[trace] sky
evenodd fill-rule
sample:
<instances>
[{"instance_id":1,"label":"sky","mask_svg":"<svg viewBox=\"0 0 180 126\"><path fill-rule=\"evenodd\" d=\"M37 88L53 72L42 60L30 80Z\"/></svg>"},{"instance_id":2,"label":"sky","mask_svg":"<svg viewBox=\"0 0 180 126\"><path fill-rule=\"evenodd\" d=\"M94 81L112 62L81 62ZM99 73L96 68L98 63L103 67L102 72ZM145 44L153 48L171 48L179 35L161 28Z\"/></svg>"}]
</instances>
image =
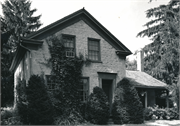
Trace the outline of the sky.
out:
<instances>
[{"instance_id":1,"label":"sky","mask_svg":"<svg viewBox=\"0 0 180 126\"><path fill-rule=\"evenodd\" d=\"M151 20L146 18L146 11L151 8L157 7L160 5L166 4L171 0L154 0L150 3L149 0L30 0L32 1L31 8L32 9L36 8L37 10L34 14L34 16L41 14L42 15L40 19L43 24L40 28L42 28L68 15L74 12L83 8L83 7L97 20L107 29L118 39L129 49L130 49L132 53L142 48L146 45L152 42L149 38L145 37L144 38L138 37L136 37L138 33L146 28L142 26L147 22ZM128 57L131 60L135 58L135 57L136 56L132 55ZM2 16L2 10L0 7L0 13ZM1 0L3 4L3 2L5 0Z\"/></svg>"}]
</instances>

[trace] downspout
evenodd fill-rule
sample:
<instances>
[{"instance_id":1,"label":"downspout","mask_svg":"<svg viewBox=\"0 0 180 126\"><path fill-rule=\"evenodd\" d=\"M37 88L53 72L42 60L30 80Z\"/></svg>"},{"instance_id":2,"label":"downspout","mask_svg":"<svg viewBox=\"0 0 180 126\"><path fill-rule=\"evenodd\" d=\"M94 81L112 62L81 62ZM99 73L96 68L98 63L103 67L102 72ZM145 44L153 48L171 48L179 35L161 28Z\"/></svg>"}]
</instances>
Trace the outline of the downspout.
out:
<instances>
[{"instance_id":1,"label":"downspout","mask_svg":"<svg viewBox=\"0 0 180 126\"><path fill-rule=\"evenodd\" d=\"M29 51L30 64L29 68L30 72L30 77L32 74L32 69L31 71L32 65L32 57L31 50L24 46L20 43L20 46L25 49Z\"/></svg>"}]
</instances>

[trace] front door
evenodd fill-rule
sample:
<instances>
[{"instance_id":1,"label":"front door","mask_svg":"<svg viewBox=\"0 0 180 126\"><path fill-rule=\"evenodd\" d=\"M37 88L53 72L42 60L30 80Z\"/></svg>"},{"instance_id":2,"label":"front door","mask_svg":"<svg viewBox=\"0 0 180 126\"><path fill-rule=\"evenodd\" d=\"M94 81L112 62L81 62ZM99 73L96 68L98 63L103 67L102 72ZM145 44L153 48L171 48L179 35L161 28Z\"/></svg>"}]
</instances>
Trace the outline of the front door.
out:
<instances>
[{"instance_id":1,"label":"front door","mask_svg":"<svg viewBox=\"0 0 180 126\"><path fill-rule=\"evenodd\" d=\"M102 88L104 91L108 99L108 100L110 107L110 114L111 112L112 102L112 98L113 94L111 93L113 93L112 89L113 85L113 80L111 79L102 79Z\"/></svg>"}]
</instances>

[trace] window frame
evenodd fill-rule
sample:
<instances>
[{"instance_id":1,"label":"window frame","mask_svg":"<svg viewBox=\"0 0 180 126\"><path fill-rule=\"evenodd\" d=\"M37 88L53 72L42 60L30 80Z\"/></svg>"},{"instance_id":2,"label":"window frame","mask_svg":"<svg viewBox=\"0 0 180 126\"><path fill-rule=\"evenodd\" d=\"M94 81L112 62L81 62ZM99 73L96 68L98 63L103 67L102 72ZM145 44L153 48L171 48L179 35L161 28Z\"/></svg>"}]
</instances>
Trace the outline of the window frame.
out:
<instances>
[{"instance_id":1,"label":"window frame","mask_svg":"<svg viewBox=\"0 0 180 126\"><path fill-rule=\"evenodd\" d=\"M93 62L98 62L102 63L101 58L101 45L100 47L101 43L100 45L100 39L90 38L88 36L88 45L87 43L88 47L88 59L89 59ZM98 56L98 60L93 60L89 58L89 51L91 51L93 50L90 50L89 44L90 42L90 40L95 41L99 42L98 43L98 53L99 51Z\"/></svg>"},{"instance_id":2,"label":"window frame","mask_svg":"<svg viewBox=\"0 0 180 126\"><path fill-rule=\"evenodd\" d=\"M69 37L74 39L73 43L74 42L73 46L74 45L73 49L74 47L74 53L76 57L76 36L74 35L66 34L62 34L62 39L63 45L65 49L66 52L67 49L71 49L69 48L64 46L64 37Z\"/></svg>"},{"instance_id":3,"label":"window frame","mask_svg":"<svg viewBox=\"0 0 180 126\"><path fill-rule=\"evenodd\" d=\"M81 89L79 89L79 91L83 91L83 98L82 102L87 102L87 99L89 95L89 84L90 86L89 81L89 77L81 77L81 79L87 79L87 88L88 88L86 93L87 93L86 97L85 99L85 94L84 94L86 90L84 90L84 83L82 84L83 86L83 90ZM81 97L81 92L80 95ZM80 97L80 99L81 99L81 98Z\"/></svg>"},{"instance_id":4,"label":"window frame","mask_svg":"<svg viewBox=\"0 0 180 126\"><path fill-rule=\"evenodd\" d=\"M57 89L55 88L57 84L56 82L52 83L48 83L48 76L50 77L54 75L46 75L45 76L45 80L48 92L49 91L53 91ZM50 84L56 84L54 85L54 89L50 89L48 85ZM51 85L51 86L52 86L53 85Z\"/></svg>"}]
</instances>

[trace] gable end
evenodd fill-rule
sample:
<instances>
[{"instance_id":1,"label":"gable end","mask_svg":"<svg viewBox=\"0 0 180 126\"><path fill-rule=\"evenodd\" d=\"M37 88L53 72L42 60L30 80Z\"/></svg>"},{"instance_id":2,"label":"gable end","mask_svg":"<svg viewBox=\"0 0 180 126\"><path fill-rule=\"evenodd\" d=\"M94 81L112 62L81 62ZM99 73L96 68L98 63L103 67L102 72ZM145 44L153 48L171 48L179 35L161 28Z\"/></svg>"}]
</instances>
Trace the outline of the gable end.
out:
<instances>
[{"instance_id":1,"label":"gable end","mask_svg":"<svg viewBox=\"0 0 180 126\"><path fill-rule=\"evenodd\" d=\"M110 44L117 50L120 50L124 52L127 52L127 56L128 55L132 54L130 50L125 46L113 35L102 25L88 12L84 9L81 9L81 10L74 12L74 13L67 16L47 26L28 36L27 38L32 39L36 39L41 40L46 37L55 33L62 29L71 25L81 20L82 20L87 24L95 31L101 36Z\"/></svg>"}]
</instances>

